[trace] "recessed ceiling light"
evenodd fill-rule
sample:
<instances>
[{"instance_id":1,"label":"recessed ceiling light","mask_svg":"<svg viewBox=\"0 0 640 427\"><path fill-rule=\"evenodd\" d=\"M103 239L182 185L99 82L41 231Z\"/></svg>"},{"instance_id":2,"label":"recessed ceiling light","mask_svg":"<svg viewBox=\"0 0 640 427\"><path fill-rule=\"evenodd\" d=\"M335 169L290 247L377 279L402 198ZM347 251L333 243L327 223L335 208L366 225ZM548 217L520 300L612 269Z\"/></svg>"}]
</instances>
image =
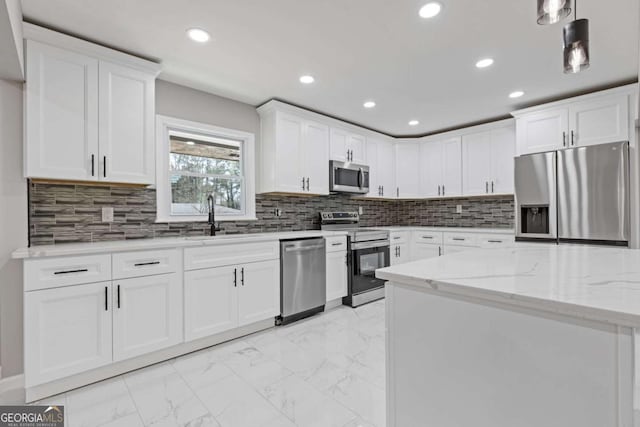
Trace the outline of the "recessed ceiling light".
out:
<instances>
[{"instance_id":1,"label":"recessed ceiling light","mask_svg":"<svg viewBox=\"0 0 640 427\"><path fill-rule=\"evenodd\" d=\"M187 141L186 144L191 146L196 144L194 143L196 142L191 141Z\"/></svg>"},{"instance_id":2,"label":"recessed ceiling light","mask_svg":"<svg viewBox=\"0 0 640 427\"><path fill-rule=\"evenodd\" d=\"M485 68L490 66L493 65L494 61L493 59L489 58L479 60L476 64L476 67L479 68Z\"/></svg>"},{"instance_id":3,"label":"recessed ceiling light","mask_svg":"<svg viewBox=\"0 0 640 427\"><path fill-rule=\"evenodd\" d=\"M511 98L518 98L524 95L524 92L522 91L515 91L509 94L510 99Z\"/></svg>"},{"instance_id":4,"label":"recessed ceiling light","mask_svg":"<svg viewBox=\"0 0 640 427\"><path fill-rule=\"evenodd\" d=\"M299 78L299 81L304 84L310 84L314 82L315 80L313 76L308 75L304 75Z\"/></svg>"},{"instance_id":5,"label":"recessed ceiling light","mask_svg":"<svg viewBox=\"0 0 640 427\"><path fill-rule=\"evenodd\" d=\"M374 101L366 101L368 102L364 102L363 106L368 109L373 108L377 105L376 104Z\"/></svg>"},{"instance_id":6,"label":"recessed ceiling light","mask_svg":"<svg viewBox=\"0 0 640 427\"><path fill-rule=\"evenodd\" d=\"M199 28L192 28L187 30L187 34L192 40L200 43L204 43L210 40L210 36L208 32Z\"/></svg>"},{"instance_id":7,"label":"recessed ceiling light","mask_svg":"<svg viewBox=\"0 0 640 427\"><path fill-rule=\"evenodd\" d=\"M411 120L407 123L411 126L417 126L420 122L417 120Z\"/></svg>"},{"instance_id":8,"label":"recessed ceiling light","mask_svg":"<svg viewBox=\"0 0 640 427\"><path fill-rule=\"evenodd\" d=\"M431 18L436 16L441 12L442 6L440 3L436 2L430 2L426 4L419 10L419 13L420 17L425 18Z\"/></svg>"}]
</instances>

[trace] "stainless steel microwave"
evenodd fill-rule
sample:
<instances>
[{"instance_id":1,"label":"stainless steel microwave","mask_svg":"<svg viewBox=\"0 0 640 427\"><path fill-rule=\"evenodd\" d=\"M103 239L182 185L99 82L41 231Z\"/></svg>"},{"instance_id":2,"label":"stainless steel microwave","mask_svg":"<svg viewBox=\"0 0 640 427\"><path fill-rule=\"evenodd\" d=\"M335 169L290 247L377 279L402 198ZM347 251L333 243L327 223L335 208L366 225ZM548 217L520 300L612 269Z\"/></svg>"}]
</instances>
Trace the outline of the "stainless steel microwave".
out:
<instances>
[{"instance_id":1,"label":"stainless steel microwave","mask_svg":"<svg viewBox=\"0 0 640 427\"><path fill-rule=\"evenodd\" d=\"M330 185L330 191L335 192L361 194L367 194L369 191L369 182L370 180L369 167L364 165L360 165L348 162L330 161L329 169Z\"/></svg>"}]
</instances>

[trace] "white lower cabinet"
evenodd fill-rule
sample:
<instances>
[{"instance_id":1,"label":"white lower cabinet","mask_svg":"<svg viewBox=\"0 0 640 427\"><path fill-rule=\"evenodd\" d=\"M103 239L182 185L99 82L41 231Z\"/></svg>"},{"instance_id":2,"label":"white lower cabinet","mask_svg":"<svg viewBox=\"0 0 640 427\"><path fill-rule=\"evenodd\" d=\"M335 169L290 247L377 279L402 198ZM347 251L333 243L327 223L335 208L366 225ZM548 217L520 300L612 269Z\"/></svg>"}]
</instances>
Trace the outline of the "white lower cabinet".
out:
<instances>
[{"instance_id":1,"label":"white lower cabinet","mask_svg":"<svg viewBox=\"0 0 640 427\"><path fill-rule=\"evenodd\" d=\"M240 282L238 286L238 325L242 326L277 316L280 312L280 273L278 260L266 261L246 264L240 267Z\"/></svg>"},{"instance_id":2,"label":"white lower cabinet","mask_svg":"<svg viewBox=\"0 0 640 427\"><path fill-rule=\"evenodd\" d=\"M415 244L412 249L411 254L412 256L412 260L419 260L423 259L434 258L442 255L442 250L440 245L424 244Z\"/></svg>"},{"instance_id":3,"label":"white lower cabinet","mask_svg":"<svg viewBox=\"0 0 640 427\"><path fill-rule=\"evenodd\" d=\"M183 337L182 288L178 273L143 277L114 281L112 286L113 328L113 361L123 360L169 347L181 343Z\"/></svg>"},{"instance_id":4,"label":"white lower cabinet","mask_svg":"<svg viewBox=\"0 0 640 427\"><path fill-rule=\"evenodd\" d=\"M443 255L448 255L474 249L476 247L466 246L456 245L446 244L444 247L442 256Z\"/></svg>"},{"instance_id":5,"label":"white lower cabinet","mask_svg":"<svg viewBox=\"0 0 640 427\"><path fill-rule=\"evenodd\" d=\"M339 251L327 252L326 257L326 300L327 302L347 296L348 290L348 281L347 252L343 250Z\"/></svg>"},{"instance_id":6,"label":"white lower cabinet","mask_svg":"<svg viewBox=\"0 0 640 427\"><path fill-rule=\"evenodd\" d=\"M79 285L29 292L24 293L24 319L25 383L26 387L44 383L103 366L112 362L112 317L111 282L98 282L98 283Z\"/></svg>"},{"instance_id":7,"label":"white lower cabinet","mask_svg":"<svg viewBox=\"0 0 640 427\"><path fill-rule=\"evenodd\" d=\"M234 279L237 274L237 269L232 266L226 266L185 272L184 290L185 316L185 340L188 341L216 334L233 328L236 324L238 315L237 290L237 283L234 287Z\"/></svg>"},{"instance_id":8,"label":"white lower cabinet","mask_svg":"<svg viewBox=\"0 0 640 427\"><path fill-rule=\"evenodd\" d=\"M223 332L241 326L274 317L279 313L279 260L271 260L234 266L226 266L185 272L185 340L189 341Z\"/></svg>"},{"instance_id":9,"label":"white lower cabinet","mask_svg":"<svg viewBox=\"0 0 640 427\"><path fill-rule=\"evenodd\" d=\"M398 243L394 244L392 243L390 255L390 265L396 265L404 263L411 261L410 247L408 243Z\"/></svg>"}]
</instances>

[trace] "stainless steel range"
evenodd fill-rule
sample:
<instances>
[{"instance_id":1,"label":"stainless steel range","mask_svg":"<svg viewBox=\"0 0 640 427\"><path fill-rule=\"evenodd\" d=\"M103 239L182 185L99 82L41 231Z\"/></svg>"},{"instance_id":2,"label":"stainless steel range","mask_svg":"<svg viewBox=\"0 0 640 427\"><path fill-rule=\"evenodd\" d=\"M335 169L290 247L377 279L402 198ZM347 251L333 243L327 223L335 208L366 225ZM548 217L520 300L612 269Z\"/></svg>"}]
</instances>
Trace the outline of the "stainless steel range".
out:
<instances>
[{"instance_id":1,"label":"stainless steel range","mask_svg":"<svg viewBox=\"0 0 640 427\"><path fill-rule=\"evenodd\" d=\"M349 272L348 283L348 296L343 298L343 304L354 307L384 298L384 280L375 278L375 270L390 266L390 252L389 231L359 227L359 216L357 212L321 212L320 217L322 230L339 230L347 232L348 252L348 268Z\"/></svg>"}]
</instances>

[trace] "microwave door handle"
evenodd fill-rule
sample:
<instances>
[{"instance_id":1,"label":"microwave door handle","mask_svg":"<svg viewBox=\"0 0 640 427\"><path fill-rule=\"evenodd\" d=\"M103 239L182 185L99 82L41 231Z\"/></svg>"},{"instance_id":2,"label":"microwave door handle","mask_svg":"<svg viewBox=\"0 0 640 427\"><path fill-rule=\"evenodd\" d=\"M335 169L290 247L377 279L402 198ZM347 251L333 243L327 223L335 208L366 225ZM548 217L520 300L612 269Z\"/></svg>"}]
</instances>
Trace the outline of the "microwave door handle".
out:
<instances>
[{"instance_id":1,"label":"microwave door handle","mask_svg":"<svg viewBox=\"0 0 640 427\"><path fill-rule=\"evenodd\" d=\"M359 168L358 173L358 187L361 188L363 187L364 181L364 173L362 168Z\"/></svg>"}]
</instances>

